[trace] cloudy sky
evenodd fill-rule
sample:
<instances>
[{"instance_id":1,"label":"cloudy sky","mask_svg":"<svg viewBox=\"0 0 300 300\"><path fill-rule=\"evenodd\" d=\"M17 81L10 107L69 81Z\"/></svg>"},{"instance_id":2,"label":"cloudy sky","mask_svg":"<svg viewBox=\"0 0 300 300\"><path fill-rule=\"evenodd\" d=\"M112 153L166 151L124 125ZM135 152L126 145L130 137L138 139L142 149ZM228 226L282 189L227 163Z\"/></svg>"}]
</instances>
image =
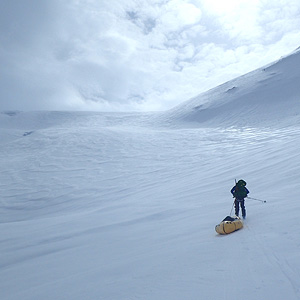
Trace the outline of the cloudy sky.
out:
<instances>
[{"instance_id":1,"label":"cloudy sky","mask_svg":"<svg viewBox=\"0 0 300 300\"><path fill-rule=\"evenodd\" d=\"M300 0L121 0L0 0L0 110L59 110L148 111L169 109L211 88L287 55L300 46Z\"/></svg>"}]
</instances>

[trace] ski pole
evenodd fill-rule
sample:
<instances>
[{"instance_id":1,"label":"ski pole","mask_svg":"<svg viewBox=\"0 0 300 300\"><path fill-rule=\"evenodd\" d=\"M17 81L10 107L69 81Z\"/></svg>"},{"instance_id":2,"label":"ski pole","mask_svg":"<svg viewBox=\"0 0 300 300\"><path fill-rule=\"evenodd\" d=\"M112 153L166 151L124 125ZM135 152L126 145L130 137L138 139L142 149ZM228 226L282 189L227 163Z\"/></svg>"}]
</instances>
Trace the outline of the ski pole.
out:
<instances>
[{"instance_id":1,"label":"ski pole","mask_svg":"<svg viewBox=\"0 0 300 300\"><path fill-rule=\"evenodd\" d=\"M259 201L263 203L266 203L267 201L254 198L247 196L247 198L252 200Z\"/></svg>"},{"instance_id":2,"label":"ski pole","mask_svg":"<svg viewBox=\"0 0 300 300\"><path fill-rule=\"evenodd\" d=\"M230 213L229 217L230 216L231 216L233 209L235 201L234 199Z\"/></svg>"},{"instance_id":3,"label":"ski pole","mask_svg":"<svg viewBox=\"0 0 300 300\"><path fill-rule=\"evenodd\" d=\"M233 196L234 199L230 213L230 217L231 216L235 202L235 197ZM237 184L237 182L235 178L235 187Z\"/></svg>"}]
</instances>

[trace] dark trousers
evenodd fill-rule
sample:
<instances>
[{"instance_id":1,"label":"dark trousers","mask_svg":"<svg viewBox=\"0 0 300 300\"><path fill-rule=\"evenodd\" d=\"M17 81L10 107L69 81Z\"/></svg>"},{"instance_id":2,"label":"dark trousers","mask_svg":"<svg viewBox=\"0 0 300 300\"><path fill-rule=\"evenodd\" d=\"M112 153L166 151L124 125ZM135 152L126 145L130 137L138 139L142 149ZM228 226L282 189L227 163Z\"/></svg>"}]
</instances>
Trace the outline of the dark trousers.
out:
<instances>
[{"instance_id":1,"label":"dark trousers","mask_svg":"<svg viewBox=\"0 0 300 300\"><path fill-rule=\"evenodd\" d=\"M239 214L239 206L241 206L242 214L243 218L244 217L246 216L245 201L244 199L235 199L235 215L238 216Z\"/></svg>"}]
</instances>

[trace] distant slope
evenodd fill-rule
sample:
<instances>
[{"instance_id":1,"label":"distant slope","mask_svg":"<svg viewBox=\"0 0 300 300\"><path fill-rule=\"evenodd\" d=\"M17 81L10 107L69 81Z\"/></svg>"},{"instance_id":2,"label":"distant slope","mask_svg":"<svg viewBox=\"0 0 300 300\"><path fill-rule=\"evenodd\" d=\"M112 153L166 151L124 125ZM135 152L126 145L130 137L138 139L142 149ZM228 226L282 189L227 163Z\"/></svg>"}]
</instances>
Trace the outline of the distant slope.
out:
<instances>
[{"instance_id":1,"label":"distant slope","mask_svg":"<svg viewBox=\"0 0 300 300\"><path fill-rule=\"evenodd\" d=\"M279 125L283 126L288 125L299 124L300 106L300 51L298 48L294 53L276 62L265 67L261 68L223 84L202 94L167 112L167 117L169 121L197 122L208 126L212 125L223 126L267 126L275 121Z\"/></svg>"}]
</instances>

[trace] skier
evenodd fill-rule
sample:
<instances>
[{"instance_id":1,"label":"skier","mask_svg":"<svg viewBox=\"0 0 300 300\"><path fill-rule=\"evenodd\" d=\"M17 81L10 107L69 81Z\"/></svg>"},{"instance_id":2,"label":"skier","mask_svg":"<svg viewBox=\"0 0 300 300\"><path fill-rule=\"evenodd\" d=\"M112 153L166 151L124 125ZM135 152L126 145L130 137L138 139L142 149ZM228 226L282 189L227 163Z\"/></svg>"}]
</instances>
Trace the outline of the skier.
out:
<instances>
[{"instance_id":1,"label":"skier","mask_svg":"<svg viewBox=\"0 0 300 300\"><path fill-rule=\"evenodd\" d=\"M245 220L246 214L245 203L245 199L243 198L246 198L249 192L249 191L246 187L246 183L245 181L241 179L236 184L231 190L231 192L233 195L235 199L234 203L235 205L235 215L238 216L239 216L239 206L241 206L242 214L242 216Z\"/></svg>"}]
</instances>

